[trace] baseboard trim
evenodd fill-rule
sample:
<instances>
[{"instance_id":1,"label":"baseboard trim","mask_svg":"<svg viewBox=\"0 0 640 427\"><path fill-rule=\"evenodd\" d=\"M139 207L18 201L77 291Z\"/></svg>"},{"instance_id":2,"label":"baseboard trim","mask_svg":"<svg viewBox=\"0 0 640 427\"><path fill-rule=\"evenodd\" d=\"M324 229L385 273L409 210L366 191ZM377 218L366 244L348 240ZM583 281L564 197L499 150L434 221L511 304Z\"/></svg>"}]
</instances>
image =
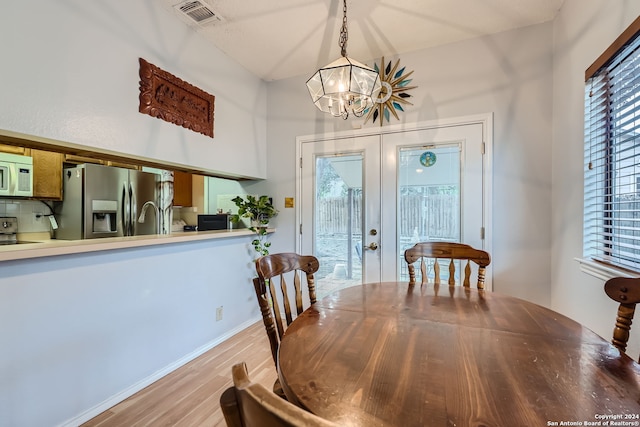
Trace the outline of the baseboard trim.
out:
<instances>
[{"instance_id":1,"label":"baseboard trim","mask_svg":"<svg viewBox=\"0 0 640 427\"><path fill-rule=\"evenodd\" d=\"M110 397L104 401L74 417L58 425L57 427L76 427L86 422L119 403L163 377L181 367L250 326L261 320L261 318L256 318L247 321L210 342L179 359L154 373L148 377L143 379Z\"/></svg>"}]
</instances>

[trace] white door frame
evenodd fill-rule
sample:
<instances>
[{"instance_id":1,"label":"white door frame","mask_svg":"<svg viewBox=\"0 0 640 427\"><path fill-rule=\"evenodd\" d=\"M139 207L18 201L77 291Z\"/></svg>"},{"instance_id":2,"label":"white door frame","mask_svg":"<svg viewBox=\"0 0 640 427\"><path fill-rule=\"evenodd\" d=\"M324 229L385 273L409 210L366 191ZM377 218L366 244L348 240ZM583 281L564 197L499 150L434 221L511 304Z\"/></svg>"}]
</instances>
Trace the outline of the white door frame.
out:
<instances>
[{"instance_id":1,"label":"white door frame","mask_svg":"<svg viewBox=\"0 0 640 427\"><path fill-rule=\"evenodd\" d=\"M391 125L387 126L311 135L296 136L296 197L298 201L302 200L302 174L301 163L303 143L373 135L383 135L389 133L394 133L406 131L425 130L443 127L459 126L473 124L482 124L484 146L483 167L483 193L482 210L484 230L484 243L483 250L492 253L492 211L491 207L492 195L492 158L493 136L493 113L466 116L422 122ZM296 202L296 251L300 253L301 247L302 206ZM492 270L491 265L487 268L485 287L490 290L492 286Z\"/></svg>"}]
</instances>

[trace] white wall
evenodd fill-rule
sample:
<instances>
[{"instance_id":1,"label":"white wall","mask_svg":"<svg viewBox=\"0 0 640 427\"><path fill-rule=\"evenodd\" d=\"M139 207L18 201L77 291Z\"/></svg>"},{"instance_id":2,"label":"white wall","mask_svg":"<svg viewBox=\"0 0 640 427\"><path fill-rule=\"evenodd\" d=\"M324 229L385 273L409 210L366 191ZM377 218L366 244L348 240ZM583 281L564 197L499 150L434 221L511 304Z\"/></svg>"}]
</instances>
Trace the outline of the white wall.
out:
<instances>
[{"instance_id":1,"label":"white wall","mask_svg":"<svg viewBox=\"0 0 640 427\"><path fill-rule=\"evenodd\" d=\"M552 24L548 23L399 56L402 65L414 71L412 84L419 87L410 91L412 103L400 117L403 124L494 112L493 203L492 269L494 289L546 305L550 305L551 188ZM309 75L268 83L268 180L258 184L260 193L272 195L280 214L272 221L279 231L272 237L274 251L294 250L295 246L294 209L284 209L284 197L295 197L295 137L350 129L354 121L337 119L320 113L311 102L304 82L316 70L309 68ZM378 122L364 126L378 127Z\"/></svg>"},{"instance_id":2,"label":"white wall","mask_svg":"<svg viewBox=\"0 0 640 427\"><path fill-rule=\"evenodd\" d=\"M551 307L573 318L606 338L611 338L617 305L604 294L603 282L580 271L579 264L573 259L582 256L583 155L584 72L596 59L640 13L640 2L633 0L567 0L554 23L554 62L553 137L552 160L553 164L552 223L553 227ZM640 351L640 328L636 326L632 331L628 353L635 359Z\"/></svg>"},{"instance_id":3,"label":"white wall","mask_svg":"<svg viewBox=\"0 0 640 427\"><path fill-rule=\"evenodd\" d=\"M111 406L135 391L177 363L186 361L191 357L261 318L250 281L252 274L251 256L248 252L250 237L243 237L144 248L44 258L34 261L3 262L0 267L0 426L4 427L51 426L67 423L77 425ZM221 321L215 321L216 308L222 306L224 314Z\"/></svg>"},{"instance_id":4,"label":"white wall","mask_svg":"<svg viewBox=\"0 0 640 427\"><path fill-rule=\"evenodd\" d=\"M115 0L96 2L77 0L24 0L4 5L0 19L0 56L2 63L0 70L0 128L164 161L169 161L227 174L263 178L266 174L265 148L266 140L266 84L232 61L185 24L157 0ZM215 96L214 139L139 112L139 57Z\"/></svg>"},{"instance_id":5,"label":"white wall","mask_svg":"<svg viewBox=\"0 0 640 427\"><path fill-rule=\"evenodd\" d=\"M36 214L51 214L50 207L36 200L0 199L0 217L16 217L19 225L18 230L19 233L44 233L43 236L49 236L51 226L48 217L42 216L37 219ZM26 239L19 237L23 240Z\"/></svg>"},{"instance_id":6,"label":"white wall","mask_svg":"<svg viewBox=\"0 0 640 427\"><path fill-rule=\"evenodd\" d=\"M266 175L266 84L227 58L155 0L116 0L87 2L83 0L25 0L3 4L0 22L0 129L187 165L231 175L262 177ZM0 263L0 427L52 426L68 422L73 425L116 403L156 376L260 317L253 292L250 237L243 238ZM139 56L215 96L215 139L138 112L139 80ZM28 215L29 203L19 205L3 204L0 213ZM224 306L224 320L215 322L215 308Z\"/></svg>"}]
</instances>

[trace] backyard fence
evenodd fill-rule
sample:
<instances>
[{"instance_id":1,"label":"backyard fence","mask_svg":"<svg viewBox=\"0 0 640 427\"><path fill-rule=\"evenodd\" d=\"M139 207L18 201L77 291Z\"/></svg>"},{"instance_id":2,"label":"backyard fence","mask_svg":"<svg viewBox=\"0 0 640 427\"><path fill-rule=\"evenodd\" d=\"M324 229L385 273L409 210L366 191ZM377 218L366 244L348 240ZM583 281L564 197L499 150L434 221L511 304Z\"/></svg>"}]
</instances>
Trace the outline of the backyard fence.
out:
<instances>
[{"instance_id":1,"label":"backyard fence","mask_svg":"<svg viewBox=\"0 0 640 427\"><path fill-rule=\"evenodd\" d=\"M400 237L417 237L421 240L430 239L458 239L460 227L459 221L460 217L458 195L441 194L433 195L405 195L401 197L398 223L400 227L399 231ZM352 212L349 216L349 197L323 198L316 201L316 235L325 235L346 234L349 230L349 221L351 217L351 229L353 234L358 234L361 229L362 198L359 193L352 198ZM393 209L393 205L383 202L383 209Z\"/></svg>"}]
</instances>

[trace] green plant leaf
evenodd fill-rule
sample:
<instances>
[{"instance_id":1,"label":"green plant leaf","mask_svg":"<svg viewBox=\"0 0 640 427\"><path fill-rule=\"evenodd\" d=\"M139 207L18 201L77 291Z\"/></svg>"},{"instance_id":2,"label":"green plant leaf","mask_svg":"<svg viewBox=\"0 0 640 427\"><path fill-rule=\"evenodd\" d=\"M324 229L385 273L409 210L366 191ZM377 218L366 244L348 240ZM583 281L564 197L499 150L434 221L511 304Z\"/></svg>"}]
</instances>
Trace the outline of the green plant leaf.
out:
<instances>
[{"instance_id":1,"label":"green plant leaf","mask_svg":"<svg viewBox=\"0 0 640 427\"><path fill-rule=\"evenodd\" d=\"M272 244L266 240L267 232L267 225L270 219L278 215L278 211L271 202L269 196L264 195L257 197L250 195L246 195L245 197L237 196L232 199L238 208L237 214L231 216L231 221L235 223L239 222L241 218L247 218L257 223L257 226L253 225L247 228L258 236L251 242L257 254L264 256L270 254L268 249Z\"/></svg>"}]
</instances>

